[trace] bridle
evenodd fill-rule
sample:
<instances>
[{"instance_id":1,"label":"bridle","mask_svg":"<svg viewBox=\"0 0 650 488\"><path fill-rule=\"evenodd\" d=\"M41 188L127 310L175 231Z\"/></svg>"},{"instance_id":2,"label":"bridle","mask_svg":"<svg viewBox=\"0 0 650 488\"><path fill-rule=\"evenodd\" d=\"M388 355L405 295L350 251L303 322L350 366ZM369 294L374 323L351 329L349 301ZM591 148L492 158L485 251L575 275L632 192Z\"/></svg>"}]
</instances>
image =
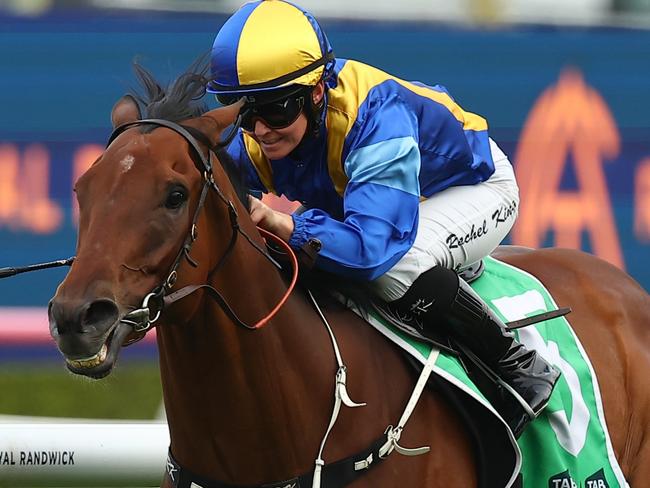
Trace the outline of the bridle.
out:
<instances>
[{"instance_id":1,"label":"bridle","mask_svg":"<svg viewBox=\"0 0 650 488\"><path fill-rule=\"evenodd\" d=\"M241 114L233 127L223 141L213 145L203 133L193 127L185 126L163 119L143 119L125 123L115 128L108 140L107 147L121 134L130 128L143 125L152 125L171 129L185 139L201 164L197 169L203 173L203 184L198 202L192 220L190 228L165 280L144 297L140 308L133 310L122 317L119 321L133 327L134 331L139 335L124 345L128 345L141 339L159 318L164 308L199 290L205 290L221 307L233 322L249 330L256 330L267 324L276 314L287 300L296 284L298 272L298 262L294 251L286 242L264 229L258 228L265 238L273 241L285 251L292 265L292 277L286 292L271 312L251 326L240 319L220 292L209 284L189 285L174 292L170 292L177 280L179 266L184 258L193 268L199 265L190 255L190 250L198 237L197 223L210 189L214 190L219 198L228 208L232 233L229 244L217 263L207 276L212 276L219 271L234 248L240 234L259 252L277 267L282 268L270 255L246 234L239 224L237 211L232 201L227 198L214 180L212 158L216 150L227 146L237 133L241 119ZM201 140L208 148L208 157L202 150L197 140Z\"/></svg>"}]
</instances>

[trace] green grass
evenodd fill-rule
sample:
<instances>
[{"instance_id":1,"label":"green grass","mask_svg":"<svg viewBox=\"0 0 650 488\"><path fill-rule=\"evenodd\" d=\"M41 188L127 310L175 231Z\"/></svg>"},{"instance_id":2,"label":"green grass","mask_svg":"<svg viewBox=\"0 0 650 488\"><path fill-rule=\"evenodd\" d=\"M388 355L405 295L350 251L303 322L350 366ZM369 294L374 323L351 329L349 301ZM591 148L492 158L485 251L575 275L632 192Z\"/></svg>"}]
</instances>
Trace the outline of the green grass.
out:
<instances>
[{"instance_id":1,"label":"green grass","mask_svg":"<svg viewBox=\"0 0 650 488\"><path fill-rule=\"evenodd\" d=\"M97 381L74 375L68 372L60 362L48 362L35 366L0 363L0 415L14 415L89 418L118 419L151 419L156 416L162 401L162 395L158 367L154 361L147 362L124 362L106 378Z\"/></svg>"}]
</instances>

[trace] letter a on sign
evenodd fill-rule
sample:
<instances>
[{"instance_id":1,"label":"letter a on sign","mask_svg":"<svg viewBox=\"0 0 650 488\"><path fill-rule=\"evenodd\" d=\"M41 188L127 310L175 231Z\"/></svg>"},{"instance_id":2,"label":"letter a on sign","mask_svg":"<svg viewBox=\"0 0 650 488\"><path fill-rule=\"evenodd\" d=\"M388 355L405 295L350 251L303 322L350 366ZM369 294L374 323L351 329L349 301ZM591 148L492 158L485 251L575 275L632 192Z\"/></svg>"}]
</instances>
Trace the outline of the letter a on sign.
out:
<instances>
[{"instance_id":1,"label":"letter a on sign","mask_svg":"<svg viewBox=\"0 0 650 488\"><path fill-rule=\"evenodd\" d=\"M602 162L616 157L620 150L620 136L612 114L601 96L584 82L581 74L573 68L562 73L556 86L548 88L540 97L533 108L523 128L515 159L515 168L522 196L518 221L513 230L513 242L518 245L540 248L550 231L555 235L554 246L580 248L583 232L588 236L593 253L619 267L624 268L623 259ZM563 175L570 161L573 165L577 188L561 189Z\"/></svg>"}]
</instances>

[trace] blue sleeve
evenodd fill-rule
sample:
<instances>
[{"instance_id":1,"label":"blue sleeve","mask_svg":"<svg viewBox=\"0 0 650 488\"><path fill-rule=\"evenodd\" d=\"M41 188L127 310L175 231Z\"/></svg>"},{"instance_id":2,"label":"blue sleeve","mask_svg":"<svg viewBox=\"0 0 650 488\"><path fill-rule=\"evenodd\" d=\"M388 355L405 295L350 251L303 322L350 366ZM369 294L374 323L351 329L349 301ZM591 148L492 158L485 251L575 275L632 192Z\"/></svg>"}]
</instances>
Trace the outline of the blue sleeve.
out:
<instances>
[{"instance_id":1,"label":"blue sleeve","mask_svg":"<svg viewBox=\"0 0 650 488\"><path fill-rule=\"evenodd\" d=\"M320 209L312 209L293 217L295 228L289 244L299 247L311 238L320 239L322 246L317 263L320 268L340 275L362 280L373 280L388 271L411 247L415 239L418 221L420 153L417 142L417 120L404 104L396 98L380 103L361 126L344 164L344 168L349 180L344 195L344 221L338 221Z\"/></svg>"},{"instance_id":2,"label":"blue sleeve","mask_svg":"<svg viewBox=\"0 0 650 488\"><path fill-rule=\"evenodd\" d=\"M255 196L261 197L260 193L268 193L268 191L262 183L256 170L247 152L243 139L243 134L240 129L238 134L226 149L227 154L232 158L236 166L244 177L244 182Z\"/></svg>"}]
</instances>

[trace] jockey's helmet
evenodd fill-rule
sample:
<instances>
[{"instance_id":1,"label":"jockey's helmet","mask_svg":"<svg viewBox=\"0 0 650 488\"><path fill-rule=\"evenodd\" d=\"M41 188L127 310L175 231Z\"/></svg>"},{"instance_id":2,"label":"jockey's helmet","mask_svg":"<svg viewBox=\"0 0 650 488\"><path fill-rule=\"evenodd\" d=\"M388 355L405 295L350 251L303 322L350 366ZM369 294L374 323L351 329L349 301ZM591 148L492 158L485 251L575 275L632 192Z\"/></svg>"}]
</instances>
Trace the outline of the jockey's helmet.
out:
<instances>
[{"instance_id":1,"label":"jockey's helmet","mask_svg":"<svg viewBox=\"0 0 650 488\"><path fill-rule=\"evenodd\" d=\"M299 7L283 0L258 0L246 4L230 17L222 27L214 40L211 56L211 78L206 91L216 94L218 99L227 102L235 97L250 96L250 102L255 103L255 95L264 98L274 90L284 91L296 86L313 87L322 79L328 76L334 65L333 51L326 36L313 16Z\"/></svg>"}]
</instances>

